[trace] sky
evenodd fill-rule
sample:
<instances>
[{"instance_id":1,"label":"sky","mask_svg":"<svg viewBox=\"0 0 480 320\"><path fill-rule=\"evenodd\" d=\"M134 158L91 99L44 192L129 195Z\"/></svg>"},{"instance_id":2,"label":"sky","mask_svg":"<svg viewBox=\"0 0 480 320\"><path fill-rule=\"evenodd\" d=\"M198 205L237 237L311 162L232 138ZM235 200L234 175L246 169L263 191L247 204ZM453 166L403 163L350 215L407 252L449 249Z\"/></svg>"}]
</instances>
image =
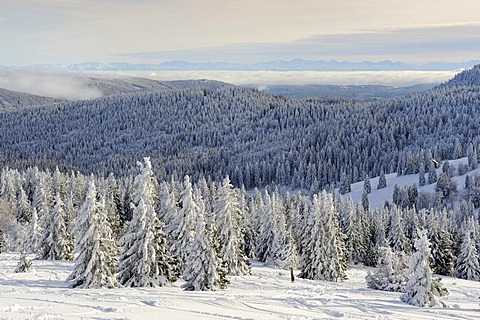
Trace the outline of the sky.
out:
<instances>
[{"instance_id":1,"label":"sky","mask_svg":"<svg viewBox=\"0 0 480 320\"><path fill-rule=\"evenodd\" d=\"M321 60L376 61L389 60L420 64L436 61L451 62L478 60L480 51L480 0L265 0L14 0L0 0L0 65L20 66L42 64L65 64L89 62L103 62L158 63L174 60L186 60L194 62L211 62L218 61L252 63L262 61L300 59Z\"/></svg>"}]
</instances>

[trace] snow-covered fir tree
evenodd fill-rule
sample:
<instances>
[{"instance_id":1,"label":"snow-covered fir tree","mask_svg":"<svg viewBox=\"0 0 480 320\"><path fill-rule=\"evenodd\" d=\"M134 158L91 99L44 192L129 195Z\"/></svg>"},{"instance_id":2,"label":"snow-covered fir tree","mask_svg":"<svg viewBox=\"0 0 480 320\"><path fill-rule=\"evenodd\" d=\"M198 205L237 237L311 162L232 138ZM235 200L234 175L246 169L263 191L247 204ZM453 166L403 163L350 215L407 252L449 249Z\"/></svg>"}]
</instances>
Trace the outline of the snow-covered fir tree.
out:
<instances>
[{"instance_id":1,"label":"snow-covered fir tree","mask_svg":"<svg viewBox=\"0 0 480 320\"><path fill-rule=\"evenodd\" d=\"M366 277L367 287L372 289L386 291L401 292L405 292L405 289L408 279L406 275L406 268L401 263L401 261L389 247L379 247L377 269L374 273L368 272Z\"/></svg>"},{"instance_id":2,"label":"snow-covered fir tree","mask_svg":"<svg viewBox=\"0 0 480 320\"><path fill-rule=\"evenodd\" d=\"M194 238L189 244L187 251L187 261L183 277L186 282L182 287L188 291L213 291L226 288L228 281L226 277L226 272L222 266L222 261L217 252L214 244L211 227L204 222L205 206L201 197L196 197L198 209L196 216Z\"/></svg>"},{"instance_id":3,"label":"snow-covered fir tree","mask_svg":"<svg viewBox=\"0 0 480 320\"><path fill-rule=\"evenodd\" d=\"M30 222L31 216L31 206L28 199L27 195L23 187L21 185L20 188L18 192L17 201L17 215L16 213L17 221L20 223L26 224Z\"/></svg>"},{"instance_id":4,"label":"snow-covered fir tree","mask_svg":"<svg viewBox=\"0 0 480 320\"><path fill-rule=\"evenodd\" d=\"M133 209L133 217L127 232L120 240L122 247L122 253L119 259L118 273L117 278L120 283L127 287L153 287L164 286L171 282L175 281L178 275L178 264L167 248L166 236L163 230L164 224L158 220L155 211L154 189L155 185L151 164L149 158L144 158L144 163L138 163L141 172L135 177L135 185Z\"/></svg>"},{"instance_id":5,"label":"snow-covered fir tree","mask_svg":"<svg viewBox=\"0 0 480 320\"><path fill-rule=\"evenodd\" d=\"M301 261L301 277L307 279L333 281L341 281L346 279L347 260L346 260L344 243L339 231L337 212L333 202L333 196L325 191L318 195L313 195L310 211L307 217L308 220L307 225L308 230L303 243L305 247L302 252Z\"/></svg>"},{"instance_id":6,"label":"snow-covered fir tree","mask_svg":"<svg viewBox=\"0 0 480 320\"><path fill-rule=\"evenodd\" d=\"M218 239L220 246L220 256L225 264L228 274L235 275L242 275L249 274L250 270L248 258L243 251L243 236L241 232L242 229L240 225L241 213L239 209L239 204L229 178L228 175L223 181L221 186L217 192L213 204L213 213L217 220Z\"/></svg>"},{"instance_id":7,"label":"snow-covered fir tree","mask_svg":"<svg viewBox=\"0 0 480 320\"><path fill-rule=\"evenodd\" d=\"M37 211L35 207L33 207L32 212L32 214L28 229L29 229L28 233L28 237L26 246L26 251L29 253L36 253L38 249L40 240L42 236L43 231L39 224Z\"/></svg>"},{"instance_id":8,"label":"snow-covered fir tree","mask_svg":"<svg viewBox=\"0 0 480 320\"><path fill-rule=\"evenodd\" d=\"M272 250L274 239L276 223L274 208L275 208L275 198L270 196L268 190L265 190L264 201L263 206L259 207L260 211L259 218L259 226L260 230L257 238L256 255L261 262L265 262L272 257Z\"/></svg>"},{"instance_id":9,"label":"snow-covered fir tree","mask_svg":"<svg viewBox=\"0 0 480 320\"><path fill-rule=\"evenodd\" d=\"M189 176L184 176L183 189L180 194L180 205L181 207L176 216L166 230L171 240L170 252L177 258L180 263L180 270L183 270L187 260L187 248L189 247L189 243L193 240L195 216L198 209L193 198L193 189Z\"/></svg>"},{"instance_id":10,"label":"snow-covered fir tree","mask_svg":"<svg viewBox=\"0 0 480 320\"><path fill-rule=\"evenodd\" d=\"M74 269L66 281L71 281L71 286L75 288L114 288L120 286L115 276L116 257L112 256L113 250L116 246L104 207L97 200L97 193L93 178L90 182L85 201L80 210L79 216L75 224L75 250L76 256Z\"/></svg>"},{"instance_id":11,"label":"snow-covered fir tree","mask_svg":"<svg viewBox=\"0 0 480 320\"><path fill-rule=\"evenodd\" d=\"M448 293L447 289L443 287L439 280L440 279L432 279L432 272L429 265L429 261L431 257L430 248L430 243L428 239L426 230L422 230L420 233L420 237L415 241L415 251L410 258L408 273L409 280L406 286L405 292L401 297L402 301L411 305L422 307L445 306L445 305L440 298Z\"/></svg>"},{"instance_id":12,"label":"snow-covered fir tree","mask_svg":"<svg viewBox=\"0 0 480 320\"><path fill-rule=\"evenodd\" d=\"M387 184L385 174L383 170L382 170L380 174L378 182L377 189L383 189L387 187Z\"/></svg>"},{"instance_id":13,"label":"snow-covered fir tree","mask_svg":"<svg viewBox=\"0 0 480 320\"><path fill-rule=\"evenodd\" d=\"M404 222L403 216L401 208L394 206L391 211L390 225L389 227L388 240L391 248L397 253L402 252L406 253L410 251L409 246L407 239L405 235Z\"/></svg>"},{"instance_id":14,"label":"snow-covered fir tree","mask_svg":"<svg viewBox=\"0 0 480 320\"><path fill-rule=\"evenodd\" d=\"M463 228L460 250L457 260L456 271L458 277L463 279L476 281L480 281L480 266L477 248L475 242L472 238L473 233L474 223L473 217L469 217L463 225Z\"/></svg>"},{"instance_id":15,"label":"snow-covered fir tree","mask_svg":"<svg viewBox=\"0 0 480 320\"><path fill-rule=\"evenodd\" d=\"M450 276L455 273L455 266L454 245L453 236L450 230L446 216L447 214L445 209L439 214L432 213L430 216L429 232L428 233L431 244L431 250L432 256L431 265L434 272L438 274Z\"/></svg>"},{"instance_id":16,"label":"snow-covered fir tree","mask_svg":"<svg viewBox=\"0 0 480 320\"><path fill-rule=\"evenodd\" d=\"M60 193L57 192L54 198L54 204L50 213L47 213L46 224L43 231L43 235L39 242L40 258L48 260L72 260L73 243L71 241L71 236L68 234L64 216L63 206L63 202L60 196Z\"/></svg>"},{"instance_id":17,"label":"snow-covered fir tree","mask_svg":"<svg viewBox=\"0 0 480 320\"><path fill-rule=\"evenodd\" d=\"M370 179L368 175L365 175L363 189L365 190L363 191L367 193L367 194L371 193L371 188Z\"/></svg>"}]
</instances>

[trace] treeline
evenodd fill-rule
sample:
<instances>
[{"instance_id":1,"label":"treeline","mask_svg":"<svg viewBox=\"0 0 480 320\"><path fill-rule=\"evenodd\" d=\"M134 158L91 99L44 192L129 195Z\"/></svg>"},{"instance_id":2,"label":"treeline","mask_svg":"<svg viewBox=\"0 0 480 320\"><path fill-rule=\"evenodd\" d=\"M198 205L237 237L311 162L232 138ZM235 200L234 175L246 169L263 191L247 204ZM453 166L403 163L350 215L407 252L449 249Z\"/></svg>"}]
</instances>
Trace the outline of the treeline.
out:
<instances>
[{"instance_id":1,"label":"treeline","mask_svg":"<svg viewBox=\"0 0 480 320\"><path fill-rule=\"evenodd\" d=\"M389 247L396 255L406 258L415 252L414 241L420 237L420 230L424 230L432 245L430 267L438 274L456 276L471 280L480 280L478 253L480 249L480 227L471 202L465 202L455 210L417 210L413 207L403 208L390 203L377 211L371 211L360 204L354 205L352 200L336 200L333 194L326 191L318 193L289 195L267 188L261 192L256 189L251 193L233 187L227 177L220 183L203 178L194 183L186 175L181 183L173 178L168 181L157 182L149 158L145 158L134 178L116 179L112 174L107 178L71 173L41 171L36 168L20 171L3 168L0 180L2 250L15 250L36 253L39 259L76 259L75 270L69 279L73 286L90 287L142 286L164 286L182 276L186 281L185 290L212 290L224 288L228 283L228 275L249 274L249 258L255 258L267 264L281 268L300 268L300 277L333 281L345 280L348 266L360 263L369 266L376 266L384 247Z\"/></svg>"}]
</instances>

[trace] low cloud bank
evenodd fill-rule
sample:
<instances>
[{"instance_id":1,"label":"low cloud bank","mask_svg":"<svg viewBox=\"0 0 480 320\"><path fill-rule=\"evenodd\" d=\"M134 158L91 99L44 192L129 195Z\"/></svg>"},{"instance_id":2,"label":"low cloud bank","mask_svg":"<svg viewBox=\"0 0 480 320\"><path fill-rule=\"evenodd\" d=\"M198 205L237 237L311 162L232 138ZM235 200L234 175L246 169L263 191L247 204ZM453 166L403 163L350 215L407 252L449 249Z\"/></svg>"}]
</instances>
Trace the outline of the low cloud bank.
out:
<instances>
[{"instance_id":1,"label":"low cloud bank","mask_svg":"<svg viewBox=\"0 0 480 320\"><path fill-rule=\"evenodd\" d=\"M38 69L23 69L8 69L0 70L0 88L42 96L62 99L73 100L92 99L102 97L102 92L97 88L88 86L88 79L74 74Z\"/></svg>"},{"instance_id":2,"label":"low cloud bank","mask_svg":"<svg viewBox=\"0 0 480 320\"><path fill-rule=\"evenodd\" d=\"M357 85L376 85L399 86L407 86L418 84L442 83L452 78L459 71L357 71L329 72L307 71L197 71L164 71L160 72L126 72L121 74L149 78L166 81L173 80L196 79L203 79L216 80L239 85L253 84L258 85L302 85L306 84Z\"/></svg>"}]
</instances>

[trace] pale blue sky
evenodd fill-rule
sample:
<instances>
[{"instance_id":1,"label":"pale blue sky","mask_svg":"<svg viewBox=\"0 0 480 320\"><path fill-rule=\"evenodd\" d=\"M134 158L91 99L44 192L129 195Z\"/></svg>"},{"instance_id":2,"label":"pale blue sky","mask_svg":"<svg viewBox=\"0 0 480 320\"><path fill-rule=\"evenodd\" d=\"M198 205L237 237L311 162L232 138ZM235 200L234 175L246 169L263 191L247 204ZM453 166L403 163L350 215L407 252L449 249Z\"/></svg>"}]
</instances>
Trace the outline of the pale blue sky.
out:
<instances>
[{"instance_id":1,"label":"pale blue sky","mask_svg":"<svg viewBox=\"0 0 480 320\"><path fill-rule=\"evenodd\" d=\"M135 63L158 63L168 60L251 62L281 59L344 60L356 61L367 60L377 61L386 59L412 63L427 63L433 61L464 61L478 59L480 51L480 1L476 0L337 0L333 1L317 0L152 0L0 0L0 65L25 65L49 63L78 63L90 61L106 62L123 61Z\"/></svg>"}]
</instances>

